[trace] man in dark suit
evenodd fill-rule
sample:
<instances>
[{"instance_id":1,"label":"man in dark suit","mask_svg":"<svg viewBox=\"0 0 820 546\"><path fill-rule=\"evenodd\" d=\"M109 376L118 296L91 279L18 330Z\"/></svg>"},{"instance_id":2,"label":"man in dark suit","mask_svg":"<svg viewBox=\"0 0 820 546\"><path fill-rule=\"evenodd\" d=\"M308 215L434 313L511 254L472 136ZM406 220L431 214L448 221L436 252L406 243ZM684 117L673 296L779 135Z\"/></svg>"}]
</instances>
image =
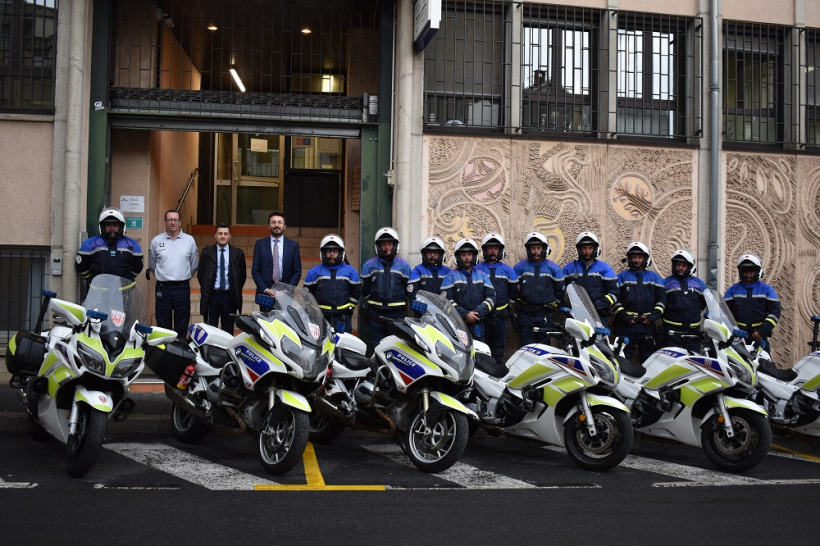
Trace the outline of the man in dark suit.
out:
<instances>
[{"instance_id":1,"label":"man in dark suit","mask_svg":"<svg viewBox=\"0 0 820 546\"><path fill-rule=\"evenodd\" d=\"M242 307L242 291L247 276L244 251L230 244L231 230L228 224L221 223L216 226L215 237L217 243L202 250L197 276L200 284L201 296L201 305L200 312L207 324L217 327L221 317L222 329L232 335L234 330L234 320L230 315L241 313Z\"/></svg>"},{"instance_id":2,"label":"man in dark suit","mask_svg":"<svg viewBox=\"0 0 820 546\"><path fill-rule=\"evenodd\" d=\"M284 233L287 227L285 217L281 211L274 211L269 214L268 225L272 237L257 240L255 244L252 263L252 274L258 293L273 296L273 292L270 288L275 281L297 286L301 277L301 262L299 246L298 242L284 237ZM270 309L262 307L263 312Z\"/></svg>"}]
</instances>

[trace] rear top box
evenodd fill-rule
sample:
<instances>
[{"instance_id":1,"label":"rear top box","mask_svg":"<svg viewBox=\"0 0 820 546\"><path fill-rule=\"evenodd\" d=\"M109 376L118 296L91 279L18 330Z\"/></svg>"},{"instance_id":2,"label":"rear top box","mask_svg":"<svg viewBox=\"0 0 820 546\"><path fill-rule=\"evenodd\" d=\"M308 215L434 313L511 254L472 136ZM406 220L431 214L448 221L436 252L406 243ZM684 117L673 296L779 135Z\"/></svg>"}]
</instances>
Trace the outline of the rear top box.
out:
<instances>
[{"instance_id":1,"label":"rear top box","mask_svg":"<svg viewBox=\"0 0 820 546\"><path fill-rule=\"evenodd\" d=\"M25 330L21 330L16 333L9 343L6 358L6 366L9 372L15 375L33 375L37 373L43 361L46 350L46 340L37 334Z\"/></svg>"},{"instance_id":2,"label":"rear top box","mask_svg":"<svg viewBox=\"0 0 820 546\"><path fill-rule=\"evenodd\" d=\"M157 376L165 382L175 387L188 364L195 364L196 356L194 352L183 341L177 340L172 343L166 344L164 348L156 347L151 347L147 349L145 358L146 364Z\"/></svg>"}]
</instances>

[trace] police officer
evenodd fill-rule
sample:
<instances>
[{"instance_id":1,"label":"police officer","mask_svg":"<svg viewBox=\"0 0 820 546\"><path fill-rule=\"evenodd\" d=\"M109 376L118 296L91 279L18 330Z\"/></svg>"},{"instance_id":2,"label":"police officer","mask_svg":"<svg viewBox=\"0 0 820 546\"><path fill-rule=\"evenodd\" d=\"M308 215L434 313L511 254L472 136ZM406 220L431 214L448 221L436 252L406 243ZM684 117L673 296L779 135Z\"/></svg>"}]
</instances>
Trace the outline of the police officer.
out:
<instances>
[{"instance_id":1,"label":"police officer","mask_svg":"<svg viewBox=\"0 0 820 546\"><path fill-rule=\"evenodd\" d=\"M345 262L345 245L343 240L339 235L329 234L323 238L320 244L320 258L322 263L310 269L303 284L315 297L326 320L334 327L340 322L344 323L345 332L352 332L352 323L351 318L355 308L361 296L361 280L356 270L350 265Z\"/></svg>"},{"instance_id":2,"label":"police officer","mask_svg":"<svg viewBox=\"0 0 820 546\"><path fill-rule=\"evenodd\" d=\"M82 244L76 256L76 269L79 275L90 282L97 274L108 274L117 275L132 280L142 271L144 264L144 258L139 244L134 240L125 236L126 230L125 218L118 208L106 208L99 216L99 234L85 240Z\"/></svg>"},{"instance_id":3,"label":"police officer","mask_svg":"<svg viewBox=\"0 0 820 546\"><path fill-rule=\"evenodd\" d=\"M445 253L445 242L435 235L426 239L423 243L420 250L421 256L421 263L411 270L407 286L409 300L415 299L415 294L420 290L424 290L438 294L444 277L452 270L443 264Z\"/></svg>"},{"instance_id":4,"label":"police officer","mask_svg":"<svg viewBox=\"0 0 820 546\"><path fill-rule=\"evenodd\" d=\"M780 301L773 287L761 280L764 275L762 261L758 255L747 251L741 255L737 262L737 266L740 282L736 283L729 287L724 298L739 327L749 334L749 339L761 343L762 347L770 352L770 344L768 340L781 315L781 306Z\"/></svg>"},{"instance_id":5,"label":"police officer","mask_svg":"<svg viewBox=\"0 0 820 546\"><path fill-rule=\"evenodd\" d=\"M444 279L441 288L447 298L453 301L458 312L467 325L475 339L483 340L483 328L479 328L484 317L493 310L495 292L489 276L475 267L478 261L479 248L475 241L469 238L464 238L457 242L454 249L456 269L450 271Z\"/></svg>"},{"instance_id":6,"label":"police officer","mask_svg":"<svg viewBox=\"0 0 820 546\"><path fill-rule=\"evenodd\" d=\"M582 231L576 238L575 245L578 257L564 266L563 271L566 283L575 283L585 289L601 317L607 317L612 306L617 300L618 290L617 277L612 267L598 258L602 253L597 235L590 231Z\"/></svg>"},{"instance_id":7,"label":"police officer","mask_svg":"<svg viewBox=\"0 0 820 546\"><path fill-rule=\"evenodd\" d=\"M406 302L406 288L411 268L405 260L397 256L399 249L399 238L397 232L391 227L383 227L376 231L374 243L376 255L365 263L361 271L362 294L367 304L367 321L370 331L370 342L374 347L388 334L388 325L380 320L382 317L394 320L404 317Z\"/></svg>"},{"instance_id":8,"label":"police officer","mask_svg":"<svg viewBox=\"0 0 820 546\"><path fill-rule=\"evenodd\" d=\"M516 306L518 328L522 346L534 343L548 343L548 335L542 332L535 334L533 327L546 328L552 327L552 310L556 309L564 296L564 278L561 268L555 263L547 258L551 251L547 238L539 232L532 232L523 237L527 258L515 265L514 269L519 279Z\"/></svg>"},{"instance_id":9,"label":"police officer","mask_svg":"<svg viewBox=\"0 0 820 546\"><path fill-rule=\"evenodd\" d=\"M654 330L656 321L663 315L666 301L666 293L663 279L656 273L647 269L653 262L647 245L639 241L632 241L627 247L625 261L629 268L618 275L619 293L618 300L614 308L616 331L619 336L628 338L628 344L624 347L625 356L631 360L637 347L639 361L644 362L655 350Z\"/></svg>"},{"instance_id":10,"label":"police officer","mask_svg":"<svg viewBox=\"0 0 820 546\"><path fill-rule=\"evenodd\" d=\"M689 250L677 249L671 257L672 274L663 280L666 292L666 304L663 316L664 345L684 348L695 353L700 353L702 349L699 338L701 315L705 305L703 293L707 286L702 280L694 276L697 270L694 256Z\"/></svg>"},{"instance_id":11,"label":"police officer","mask_svg":"<svg viewBox=\"0 0 820 546\"><path fill-rule=\"evenodd\" d=\"M483 338L490 348L492 356L498 364L503 364L508 332L508 319L511 301L517 290L518 277L513 268L502 261L505 256L505 241L501 234L494 232L490 232L482 239L481 248L483 260L476 265L477 269L487 274L495 290L495 307L483 320L484 330Z\"/></svg>"}]
</instances>

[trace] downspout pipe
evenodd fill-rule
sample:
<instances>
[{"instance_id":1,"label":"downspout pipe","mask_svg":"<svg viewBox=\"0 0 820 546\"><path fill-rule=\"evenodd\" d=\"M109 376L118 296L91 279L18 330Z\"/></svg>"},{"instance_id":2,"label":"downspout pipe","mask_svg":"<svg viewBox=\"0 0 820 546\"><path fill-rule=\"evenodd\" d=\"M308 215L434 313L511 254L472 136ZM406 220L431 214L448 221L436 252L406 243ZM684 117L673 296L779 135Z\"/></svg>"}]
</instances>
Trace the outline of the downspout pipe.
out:
<instances>
[{"instance_id":1,"label":"downspout pipe","mask_svg":"<svg viewBox=\"0 0 820 546\"><path fill-rule=\"evenodd\" d=\"M721 189L720 172L720 135L722 124L722 117L720 95L720 38L722 30L719 11L720 7L720 0L711 0L710 71L710 139L709 146L710 150L709 213L708 270L707 284L710 288L717 289L718 285L719 259L718 254L719 244L718 240L719 232L719 198Z\"/></svg>"}]
</instances>

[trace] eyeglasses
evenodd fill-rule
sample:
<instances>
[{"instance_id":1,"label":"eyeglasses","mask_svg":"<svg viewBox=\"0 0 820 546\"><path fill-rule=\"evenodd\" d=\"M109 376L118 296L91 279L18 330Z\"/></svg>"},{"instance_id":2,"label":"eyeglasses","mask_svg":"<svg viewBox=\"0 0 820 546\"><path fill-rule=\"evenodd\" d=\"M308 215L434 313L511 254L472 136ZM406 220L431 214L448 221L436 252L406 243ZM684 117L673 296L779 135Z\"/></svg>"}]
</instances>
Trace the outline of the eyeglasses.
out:
<instances>
[{"instance_id":1,"label":"eyeglasses","mask_svg":"<svg viewBox=\"0 0 820 546\"><path fill-rule=\"evenodd\" d=\"M173 219L167 219L166 217L165 222L173 223L174 222L180 222L180 219L176 219L172 218Z\"/></svg>"}]
</instances>

